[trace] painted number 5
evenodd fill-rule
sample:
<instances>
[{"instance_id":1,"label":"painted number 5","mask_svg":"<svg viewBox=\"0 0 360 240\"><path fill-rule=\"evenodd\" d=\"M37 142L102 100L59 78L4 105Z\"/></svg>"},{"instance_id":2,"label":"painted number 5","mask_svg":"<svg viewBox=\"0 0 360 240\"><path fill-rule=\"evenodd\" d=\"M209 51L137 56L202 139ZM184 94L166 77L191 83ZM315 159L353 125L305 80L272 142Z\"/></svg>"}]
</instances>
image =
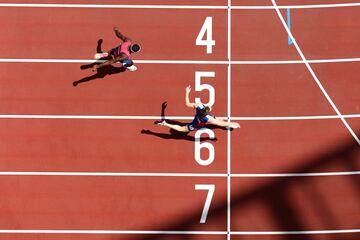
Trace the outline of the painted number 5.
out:
<instances>
[{"instance_id":1,"label":"painted number 5","mask_svg":"<svg viewBox=\"0 0 360 240\"><path fill-rule=\"evenodd\" d=\"M205 223L207 218L208 212L210 207L211 201L213 197L215 189L215 185L211 184L196 184L195 186L195 190L207 190L208 192L204 206L200 221L200 223Z\"/></svg>"},{"instance_id":2,"label":"painted number 5","mask_svg":"<svg viewBox=\"0 0 360 240\"><path fill-rule=\"evenodd\" d=\"M204 103L202 104L213 106L215 102L215 91L214 87L209 84L202 84L201 82L201 78L204 77L215 77L215 72L195 72L195 91L200 91L207 90L209 93L209 102L207 103L205 103L200 100L200 98L195 98L195 103Z\"/></svg>"},{"instance_id":3,"label":"painted number 5","mask_svg":"<svg viewBox=\"0 0 360 240\"><path fill-rule=\"evenodd\" d=\"M201 46L206 46L206 50L207 54L211 54L212 52L212 46L216 45L215 44L215 40L212 39L212 17L206 17L206 18L202 27L196 39L196 45ZM206 38L204 41L205 32L206 34Z\"/></svg>"}]
</instances>

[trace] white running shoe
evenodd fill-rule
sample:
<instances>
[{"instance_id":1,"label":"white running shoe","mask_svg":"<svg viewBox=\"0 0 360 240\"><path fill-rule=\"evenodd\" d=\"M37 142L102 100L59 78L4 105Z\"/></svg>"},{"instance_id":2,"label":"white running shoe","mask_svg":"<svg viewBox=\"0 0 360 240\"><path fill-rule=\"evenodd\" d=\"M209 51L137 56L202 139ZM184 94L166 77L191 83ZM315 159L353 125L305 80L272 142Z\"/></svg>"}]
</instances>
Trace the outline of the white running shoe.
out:
<instances>
[{"instance_id":1,"label":"white running shoe","mask_svg":"<svg viewBox=\"0 0 360 240\"><path fill-rule=\"evenodd\" d=\"M94 59L99 59L105 57L107 57L109 55L106 51L105 53L97 53L94 55Z\"/></svg>"},{"instance_id":2,"label":"white running shoe","mask_svg":"<svg viewBox=\"0 0 360 240\"><path fill-rule=\"evenodd\" d=\"M166 123L166 121L164 120L160 121L157 121L156 124L162 126L164 126Z\"/></svg>"},{"instance_id":3,"label":"white running shoe","mask_svg":"<svg viewBox=\"0 0 360 240\"><path fill-rule=\"evenodd\" d=\"M236 128L240 128L240 125L238 124L232 124L228 127L235 129Z\"/></svg>"},{"instance_id":4,"label":"white running shoe","mask_svg":"<svg viewBox=\"0 0 360 240\"><path fill-rule=\"evenodd\" d=\"M132 71L136 71L137 69L138 68L134 65L131 66L126 68L128 69L126 70Z\"/></svg>"}]
</instances>

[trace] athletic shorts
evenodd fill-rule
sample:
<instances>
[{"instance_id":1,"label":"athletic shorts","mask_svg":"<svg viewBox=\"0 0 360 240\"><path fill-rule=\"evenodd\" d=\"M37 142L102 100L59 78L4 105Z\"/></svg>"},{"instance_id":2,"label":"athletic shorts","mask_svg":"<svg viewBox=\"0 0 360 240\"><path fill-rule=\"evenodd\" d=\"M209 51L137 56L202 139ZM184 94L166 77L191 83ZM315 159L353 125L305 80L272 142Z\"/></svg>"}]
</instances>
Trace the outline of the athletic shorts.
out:
<instances>
[{"instance_id":1,"label":"athletic shorts","mask_svg":"<svg viewBox=\"0 0 360 240\"><path fill-rule=\"evenodd\" d=\"M205 127L206 123L200 122L202 123L198 123L195 121L192 122L186 125L188 130L191 131L197 130Z\"/></svg>"}]
</instances>

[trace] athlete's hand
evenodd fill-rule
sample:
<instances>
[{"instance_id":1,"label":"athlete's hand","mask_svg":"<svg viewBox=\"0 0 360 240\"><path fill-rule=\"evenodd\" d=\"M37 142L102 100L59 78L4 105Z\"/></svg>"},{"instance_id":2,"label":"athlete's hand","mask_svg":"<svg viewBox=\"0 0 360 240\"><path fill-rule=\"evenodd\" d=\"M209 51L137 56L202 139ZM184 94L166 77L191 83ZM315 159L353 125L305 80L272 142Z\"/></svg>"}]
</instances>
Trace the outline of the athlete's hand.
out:
<instances>
[{"instance_id":1,"label":"athlete's hand","mask_svg":"<svg viewBox=\"0 0 360 240\"><path fill-rule=\"evenodd\" d=\"M113 30L115 31L119 31L118 27L114 27Z\"/></svg>"},{"instance_id":2,"label":"athlete's hand","mask_svg":"<svg viewBox=\"0 0 360 240\"><path fill-rule=\"evenodd\" d=\"M191 92L191 86L190 85L186 87L186 92L187 94Z\"/></svg>"}]
</instances>

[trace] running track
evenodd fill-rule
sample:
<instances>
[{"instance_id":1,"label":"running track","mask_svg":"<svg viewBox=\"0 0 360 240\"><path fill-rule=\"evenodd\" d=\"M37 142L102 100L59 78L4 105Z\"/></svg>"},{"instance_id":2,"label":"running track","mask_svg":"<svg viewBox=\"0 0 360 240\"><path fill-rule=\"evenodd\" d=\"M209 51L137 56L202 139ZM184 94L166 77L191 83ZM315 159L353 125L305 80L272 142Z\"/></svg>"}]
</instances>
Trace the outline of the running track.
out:
<instances>
[{"instance_id":1,"label":"running track","mask_svg":"<svg viewBox=\"0 0 360 240\"><path fill-rule=\"evenodd\" d=\"M313 0L305 5L300 1L278 0L274 6L271 0L243 1L210 0L146 1L135 0L118 2L111 0L93 3L80 0L74 5L25 6L16 4L34 4L29 0L14 1L8 7L0 2L0 115L0 193L0 239L102 239L106 240L139 239L269 239L358 239L360 235L360 154L358 141L360 125L359 69L360 4L355 1L344 1L345 6L335 6L339 1ZM196 151L194 133L182 137L152 123L161 116L163 102L167 101L166 118L182 122L190 121L193 112L184 107L184 89L188 84L193 86L192 98L199 97L205 102L209 100L208 91L195 92L195 71L214 72L215 77L201 79L215 89L214 113L219 117L240 121L241 128L233 131L213 128L217 140L208 139L207 133L202 135L202 143L209 142L214 148L215 162L203 167L193 159ZM135 72L117 72L72 86L73 82L92 75L91 70L80 70L80 66L91 62L99 39L104 39L100 47L105 51L118 44L111 28L115 26L140 43L144 49L134 57L139 70ZM195 40L207 16L212 16L212 34L216 43L211 54L206 54L206 46L195 46ZM216 186L205 224L199 222L208 192L194 189L199 184ZM278 6L285 22L287 6L291 9L291 32L299 48L287 43L288 35L276 10ZM41 4L75 4L71 0L58 1L43 0ZM205 160L209 154L204 149L200 156Z\"/></svg>"}]
</instances>

